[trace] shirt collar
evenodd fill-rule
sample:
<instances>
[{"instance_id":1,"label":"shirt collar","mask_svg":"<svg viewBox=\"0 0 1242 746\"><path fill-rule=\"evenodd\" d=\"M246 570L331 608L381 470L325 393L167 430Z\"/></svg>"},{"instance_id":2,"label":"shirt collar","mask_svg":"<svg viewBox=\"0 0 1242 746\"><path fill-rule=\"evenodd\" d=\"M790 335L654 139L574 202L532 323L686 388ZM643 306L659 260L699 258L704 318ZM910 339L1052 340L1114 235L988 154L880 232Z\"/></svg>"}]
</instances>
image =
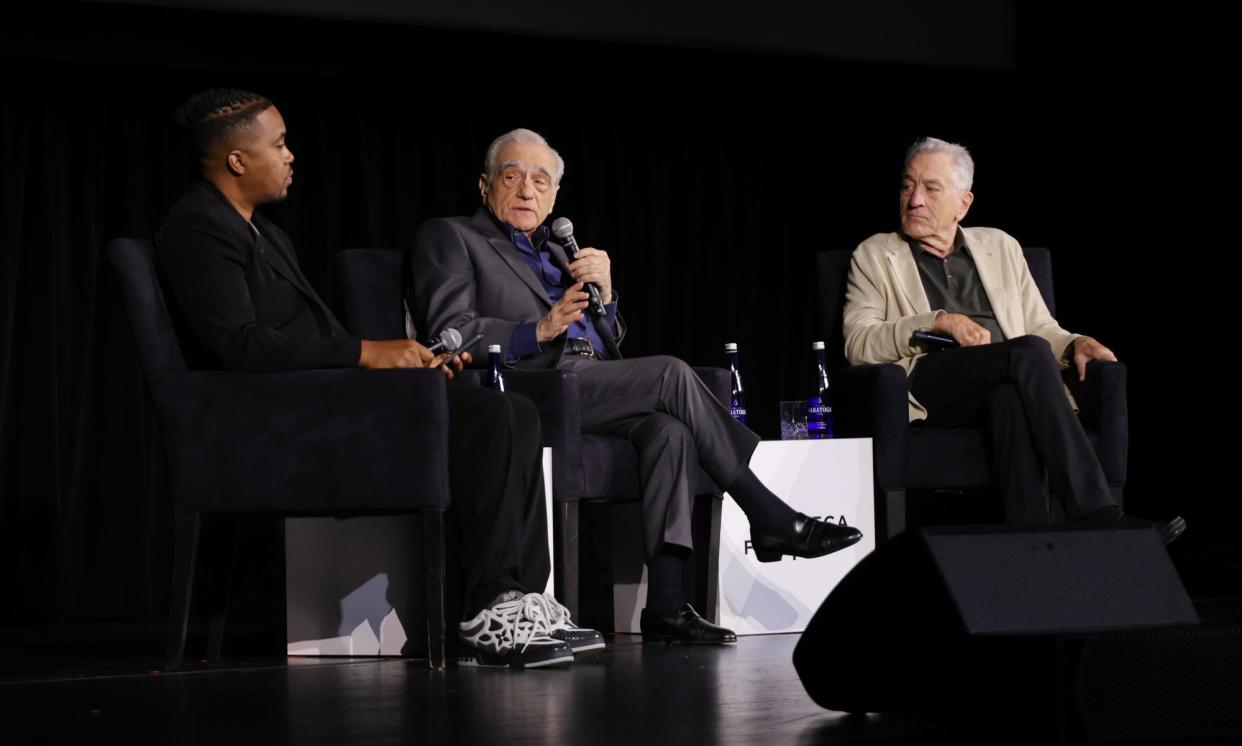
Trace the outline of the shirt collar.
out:
<instances>
[{"instance_id":1,"label":"shirt collar","mask_svg":"<svg viewBox=\"0 0 1242 746\"><path fill-rule=\"evenodd\" d=\"M919 242L900 232L901 237L907 244L916 257L924 255L932 256L939 259L939 257L926 250ZM964 233L959 226L956 230L954 242L954 250L948 256L955 254L962 250L968 256L970 256L969 247L965 239Z\"/></svg>"},{"instance_id":2,"label":"shirt collar","mask_svg":"<svg viewBox=\"0 0 1242 746\"><path fill-rule=\"evenodd\" d=\"M497 226L515 245L518 245L518 235L524 235L524 232L517 229L495 216L490 208L486 210L489 217ZM531 238L529 239L531 244L536 251L542 251L550 235L550 229L545 225L540 225L532 234Z\"/></svg>"}]
</instances>

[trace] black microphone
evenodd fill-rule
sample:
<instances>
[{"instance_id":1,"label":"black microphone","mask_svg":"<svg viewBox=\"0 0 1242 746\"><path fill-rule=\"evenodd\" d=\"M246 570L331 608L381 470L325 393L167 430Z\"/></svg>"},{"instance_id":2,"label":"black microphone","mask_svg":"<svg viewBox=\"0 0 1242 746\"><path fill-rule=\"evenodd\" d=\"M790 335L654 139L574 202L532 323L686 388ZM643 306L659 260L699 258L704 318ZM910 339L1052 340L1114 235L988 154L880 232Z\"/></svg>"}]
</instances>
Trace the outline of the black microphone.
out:
<instances>
[{"instance_id":1,"label":"black microphone","mask_svg":"<svg viewBox=\"0 0 1242 746\"><path fill-rule=\"evenodd\" d=\"M576 259L579 249L573 234L573 224L568 218L560 217L553 222L551 228L554 235L560 240L568 255L570 261ZM594 283L586 283L583 288L589 295L588 311L597 318L604 318L606 313L599 289Z\"/></svg>"},{"instance_id":2,"label":"black microphone","mask_svg":"<svg viewBox=\"0 0 1242 746\"><path fill-rule=\"evenodd\" d=\"M451 328L446 328L438 336L432 345L428 348L430 352L435 353L441 350L452 352L457 350L461 344L462 338L458 330Z\"/></svg>"},{"instance_id":3,"label":"black microphone","mask_svg":"<svg viewBox=\"0 0 1242 746\"><path fill-rule=\"evenodd\" d=\"M959 344L952 336L921 330L913 332L911 340L912 345L918 345L935 349L957 348Z\"/></svg>"}]
</instances>

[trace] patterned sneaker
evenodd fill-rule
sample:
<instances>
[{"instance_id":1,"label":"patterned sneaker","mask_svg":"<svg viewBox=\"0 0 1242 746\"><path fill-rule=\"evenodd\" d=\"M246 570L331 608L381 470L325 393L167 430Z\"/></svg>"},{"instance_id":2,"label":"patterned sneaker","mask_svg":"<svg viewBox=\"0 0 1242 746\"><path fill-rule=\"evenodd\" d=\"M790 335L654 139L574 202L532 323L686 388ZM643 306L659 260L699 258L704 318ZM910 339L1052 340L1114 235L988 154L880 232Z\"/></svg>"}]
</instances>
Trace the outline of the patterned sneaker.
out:
<instances>
[{"instance_id":1,"label":"patterned sneaker","mask_svg":"<svg viewBox=\"0 0 1242 746\"><path fill-rule=\"evenodd\" d=\"M573 651L568 644L549 636L550 627L540 605L527 601L520 591L508 591L497 598L492 605L481 610L473 619L459 624L458 638L465 648L457 661L462 666L533 668L573 662Z\"/></svg>"},{"instance_id":2,"label":"patterned sneaker","mask_svg":"<svg viewBox=\"0 0 1242 746\"><path fill-rule=\"evenodd\" d=\"M575 654L605 648L604 638L599 631L576 626L571 618L569 610L549 593L531 593L526 595L529 602L538 605L549 624L551 637L567 643Z\"/></svg>"}]
</instances>

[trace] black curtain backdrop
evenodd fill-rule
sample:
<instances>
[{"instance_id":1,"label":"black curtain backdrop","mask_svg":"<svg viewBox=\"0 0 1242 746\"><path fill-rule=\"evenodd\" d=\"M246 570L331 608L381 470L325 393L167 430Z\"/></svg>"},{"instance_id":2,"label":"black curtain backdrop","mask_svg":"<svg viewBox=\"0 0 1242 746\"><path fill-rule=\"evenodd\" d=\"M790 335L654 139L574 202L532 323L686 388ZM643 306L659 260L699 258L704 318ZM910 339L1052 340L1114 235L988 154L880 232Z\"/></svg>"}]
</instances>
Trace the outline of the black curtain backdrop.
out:
<instances>
[{"instance_id":1,"label":"black curtain backdrop","mask_svg":"<svg viewBox=\"0 0 1242 746\"><path fill-rule=\"evenodd\" d=\"M568 161L555 214L573 218L580 242L609 250L629 327L627 354L673 353L694 364L721 364L726 340L740 343L754 428L775 438L777 401L804 396L810 342L827 336L816 324L812 255L895 228L897 178L905 146L927 133L969 145L978 165L971 224L1001 227L1025 243L1053 248L1060 321L1110 344L1130 366L1132 441L1129 504L1135 513L1183 513L1191 522L1182 562L1209 579L1221 564L1237 563L1231 425L1232 300L1238 267L1220 173L1233 166L1223 102L1215 94L1210 19L1084 17L1022 4L1015 70L979 70L570 41L356 23L66 3L26 14L0 30L0 560L6 582L0 624L157 617L165 605L170 526L158 434L104 243L119 235L149 236L196 171L169 113L191 92L216 85L254 89L274 98L288 125L297 174L288 201L264 210L292 235L308 279L337 307L333 252L350 247L407 247L421 219L474 211L482 154L491 137L518 125L542 131Z\"/></svg>"}]
</instances>

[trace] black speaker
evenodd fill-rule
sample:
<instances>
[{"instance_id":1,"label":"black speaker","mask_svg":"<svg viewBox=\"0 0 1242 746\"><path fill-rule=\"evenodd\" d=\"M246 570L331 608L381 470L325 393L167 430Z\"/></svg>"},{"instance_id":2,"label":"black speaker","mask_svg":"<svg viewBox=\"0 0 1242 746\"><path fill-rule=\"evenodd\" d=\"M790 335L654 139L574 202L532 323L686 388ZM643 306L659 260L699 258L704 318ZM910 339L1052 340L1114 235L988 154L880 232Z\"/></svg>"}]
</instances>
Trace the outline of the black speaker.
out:
<instances>
[{"instance_id":1,"label":"black speaker","mask_svg":"<svg viewBox=\"0 0 1242 746\"><path fill-rule=\"evenodd\" d=\"M1143 687L1158 689L1177 677L1150 676L1139 682L1114 658L1125 657L1130 668L1143 668L1143 650L1165 651L1152 658L1167 670L1181 657L1166 651L1194 647L1196 660L1217 658L1227 670L1242 658L1237 629L1207 636L1156 531L1137 524L1104 529L1077 525L1026 528L984 527L927 529L900 534L860 562L831 592L808 626L794 651L794 665L809 695L824 708L849 712L907 712L942 720L972 718L1018 724L1040 740L1073 740L1091 737L1090 703L1111 702L1106 730L1143 722L1142 717L1119 717L1113 689ZM1242 678L1224 669L1223 676L1236 694ZM1229 732L1231 720L1213 731ZM1104 657L1091 651L1114 651Z\"/></svg>"}]
</instances>

